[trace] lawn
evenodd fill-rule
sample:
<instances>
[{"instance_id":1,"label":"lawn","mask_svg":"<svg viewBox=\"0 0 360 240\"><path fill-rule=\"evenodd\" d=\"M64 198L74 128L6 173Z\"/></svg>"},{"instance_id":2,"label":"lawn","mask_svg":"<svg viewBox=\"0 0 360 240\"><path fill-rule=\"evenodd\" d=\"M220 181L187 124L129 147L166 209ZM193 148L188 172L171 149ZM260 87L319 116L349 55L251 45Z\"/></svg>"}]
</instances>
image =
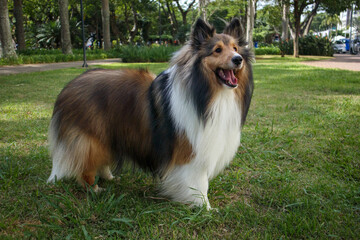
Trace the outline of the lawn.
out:
<instances>
[{"instance_id":1,"label":"lawn","mask_svg":"<svg viewBox=\"0 0 360 240\"><path fill-rule=\"evenodd\" d=\"M32 238L75 239L107 239L111 238L144 239L187 239L191 238L210 239L302 239L306 238L325 239L358 239L360 232L360 80L359 72L317 68L305 66L289 58L270 57L257 60L254 66L255 91L247 122L243 130L241 146L231 165L210 183L209 200L219 211L208 212L199 208L191 209L186 206L158 198L156 186L151 175L132 169L118 172L119 180L99 183L108 190L98 195L83 191L75 182L70 180L52 185L45 184L50 173L51 165L47 145L47 130L55 98L66 83L81 73L82 69L68 69L36 73L0 76L0 239ZM164 63L151 64L114 64L105 68L132 67L147 68L157 73L168 66Z\"/></svg>"}]
</instances>

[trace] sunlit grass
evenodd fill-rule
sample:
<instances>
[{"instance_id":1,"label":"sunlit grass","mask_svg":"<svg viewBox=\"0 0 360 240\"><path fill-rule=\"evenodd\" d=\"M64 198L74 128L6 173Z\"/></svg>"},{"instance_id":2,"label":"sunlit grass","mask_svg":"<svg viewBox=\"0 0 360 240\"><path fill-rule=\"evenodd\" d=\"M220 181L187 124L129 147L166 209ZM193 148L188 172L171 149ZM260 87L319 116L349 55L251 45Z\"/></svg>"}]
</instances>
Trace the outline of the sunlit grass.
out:
<instances>
[{"instance_id":1,"label":"sunlit grass","mask_svg":"<svg viewBox=\"0 0 360 240\"><path fill-rule=\"evenodd\" d=\"M36 73L0 76L0 238L73 239L107 239L111 238L144 239L187 239L191 238L210 239L265 239L302 239L306 238L327 239L332 238L355 239L360 235L360 80L357 72L316 68L302 65L292 58L267 57L254 63L255 92L247 121L242 134L242 145L230 166L210 183L209 198L212 206L218 208L220 212L208 212L203 209L191 209L186 206L158 198L156 186L151 176L140 171L125 170L117 174L120 178L114 182L99 182L107 190L99 195L85 192L72 180L50 185L45 183L52 167L47 147L47 131L55 99L66 83L84 71L80 69L67 69ZM148 69L157 74L167 67L167 63L145 64L128 64L120 63L103 66L107 68L131 67Z\"/></svg>"}]
</instances>

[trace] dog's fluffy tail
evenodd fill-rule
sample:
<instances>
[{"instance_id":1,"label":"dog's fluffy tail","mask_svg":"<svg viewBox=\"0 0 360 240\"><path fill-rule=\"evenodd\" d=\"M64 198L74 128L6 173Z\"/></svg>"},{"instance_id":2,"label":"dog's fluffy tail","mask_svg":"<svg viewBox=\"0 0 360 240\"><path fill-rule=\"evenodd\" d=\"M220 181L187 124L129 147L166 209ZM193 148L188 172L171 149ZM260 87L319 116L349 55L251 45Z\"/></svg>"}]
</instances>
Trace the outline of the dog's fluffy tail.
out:
<instances>
[{"instance_id":1,"label":"dog's fluffy tail","mask_svg":"<svg viewBox=\"0 0 360 240\"><path fill-rule=\"evenodd\" d=\"M73 129L65 134L67 135L60 138L59 135L59 121L58 114L54 114L50 124L49 133L49 139L52 162L53 163L51 174L47 181L48 182L53 182L60 179L64 178L79 177L83 171L85 165L86 157L90 151L91 146L90 139L78 129Z\"/></svg>"}]
</instances>

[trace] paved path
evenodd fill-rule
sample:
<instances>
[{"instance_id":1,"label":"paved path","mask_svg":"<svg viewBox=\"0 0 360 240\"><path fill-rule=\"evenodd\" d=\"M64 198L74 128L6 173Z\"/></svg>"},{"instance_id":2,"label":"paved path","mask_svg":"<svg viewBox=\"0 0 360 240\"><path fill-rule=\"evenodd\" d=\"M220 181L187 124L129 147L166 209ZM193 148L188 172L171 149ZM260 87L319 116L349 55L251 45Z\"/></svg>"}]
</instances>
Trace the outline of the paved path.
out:
<instances>
[{"instance_id":1,"label":"paved path","mask_svg":"<svg viewBox=\"0 0 360 240\"><path fill-rule=\"evenodd\" d=\"M58 69L76 67L82 67L83 63L83 61L77 61L75 62L51 63L47 64L31 64L17 65L0 67L0 75L7 75L12 74L25 73L43 71L53 70ZM115 59L110 59L96 60L86 61L89 66L103 64L119 63L122 60L119 58L113 58Z\"/></svg>"},{"instance_id":2,"label":"paved path","mask_svg":"<svg viewBox=\"0 0 360 240\"><path fill-rule=\"evenodd\" d=\"M302 64L318 67L327 68L334 68L347 70L356 71L360 71L360 55L342 54L334 54L334 58L325 60L315 61L310 61L302 62Z\"/></svg>"}]
</instances>

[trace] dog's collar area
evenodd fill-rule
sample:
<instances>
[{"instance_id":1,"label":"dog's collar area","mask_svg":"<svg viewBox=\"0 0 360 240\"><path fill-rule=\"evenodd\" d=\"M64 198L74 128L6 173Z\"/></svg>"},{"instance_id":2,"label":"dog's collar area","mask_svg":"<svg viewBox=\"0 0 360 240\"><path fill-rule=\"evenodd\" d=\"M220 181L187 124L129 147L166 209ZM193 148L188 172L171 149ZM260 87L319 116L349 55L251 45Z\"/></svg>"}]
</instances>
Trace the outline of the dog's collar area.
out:
<instances>
[{"instance_id":1,"label":"dog's collar area","mask_svg":"<svg viewBox=\"0 0 360 240\"><path fill-rule=\"evenodd\" d=\"M236 88L238 85L238 80L235 76L234 71L236 70L232 69L224 69L218 68L216 71L217 78L218 77L221 81L222 83L231 88Z\"/></svg>"}]
</instances>

